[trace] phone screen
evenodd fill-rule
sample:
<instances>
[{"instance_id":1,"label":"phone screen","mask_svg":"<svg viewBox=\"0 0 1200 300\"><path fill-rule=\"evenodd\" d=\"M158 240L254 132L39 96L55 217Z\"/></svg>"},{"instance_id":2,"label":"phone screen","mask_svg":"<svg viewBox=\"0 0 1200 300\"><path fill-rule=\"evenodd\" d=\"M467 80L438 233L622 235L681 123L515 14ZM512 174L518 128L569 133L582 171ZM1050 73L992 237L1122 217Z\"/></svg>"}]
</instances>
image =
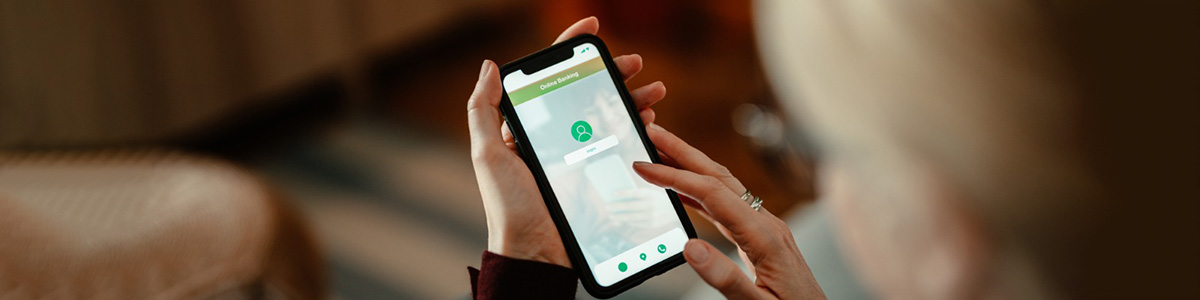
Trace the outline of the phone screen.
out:
<instances>
[{"instance_id":1,"label":"phone screen","mask_svg":"<svg viewBox=\"0 0 1200 300\"><path fill-rule=\"evenodd\" d=\"M688 237L666 190L645 181L632 170L633 161L650 161L650 156L635 126L643 126L632 119L596 46L589 42L574 47L573 57L531 74L518 70L504 75L503 84L527 137L529 146L533 149L597 283L606 287L681 252Z\"/></svg>"}]
</instances>

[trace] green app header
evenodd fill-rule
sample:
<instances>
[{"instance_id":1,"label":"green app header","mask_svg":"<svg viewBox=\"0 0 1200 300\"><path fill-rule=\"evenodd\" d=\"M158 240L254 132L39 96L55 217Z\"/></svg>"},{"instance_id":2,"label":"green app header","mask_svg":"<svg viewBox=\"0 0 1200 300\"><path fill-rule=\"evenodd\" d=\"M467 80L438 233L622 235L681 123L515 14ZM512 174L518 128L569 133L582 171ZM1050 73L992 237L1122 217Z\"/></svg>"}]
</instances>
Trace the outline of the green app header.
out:
<instances>
[{"instance_id":1,"label":"green app header","mask_svg":"<svg viewBox=\"0 0 1200 300\"><path fill-rule=\"evenodd\" d=\"M583 78L605 70L604 63L599 56L573 67L552 75L509 93L510 100L514 106L516 106L570 84Z\"/></svg>"}]
</instances>

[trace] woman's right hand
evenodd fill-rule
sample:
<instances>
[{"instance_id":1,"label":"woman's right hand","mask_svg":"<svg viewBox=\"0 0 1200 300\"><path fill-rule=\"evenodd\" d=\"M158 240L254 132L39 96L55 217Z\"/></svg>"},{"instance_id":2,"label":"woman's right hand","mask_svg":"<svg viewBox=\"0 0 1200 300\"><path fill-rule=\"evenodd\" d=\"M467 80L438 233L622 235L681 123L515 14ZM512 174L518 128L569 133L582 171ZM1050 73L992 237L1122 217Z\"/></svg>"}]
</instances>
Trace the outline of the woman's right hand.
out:
<instances>
[{"instance_id":1,"label":"woman's right hand","mask_svg":"<svg viewBox=\"0 0 1200 300\"><path fill-rule=\"evenodd\" d=\"M706 218L713 222L726 237L738 245L742 258L755 274L756 281L746 277L734 262L707 242L697 239L687 242L684 252L685 258L703 280L731 299L825 299L824 295L799 251L787 224L764 209L756 211L740 198L747 189L725 168L660 126L650 124L646 133L667 162L673 166L640 162L634 164L634 169L650 183L673 190L692 199L684 202L698 210Z\"/></svg>"}]
</instances>

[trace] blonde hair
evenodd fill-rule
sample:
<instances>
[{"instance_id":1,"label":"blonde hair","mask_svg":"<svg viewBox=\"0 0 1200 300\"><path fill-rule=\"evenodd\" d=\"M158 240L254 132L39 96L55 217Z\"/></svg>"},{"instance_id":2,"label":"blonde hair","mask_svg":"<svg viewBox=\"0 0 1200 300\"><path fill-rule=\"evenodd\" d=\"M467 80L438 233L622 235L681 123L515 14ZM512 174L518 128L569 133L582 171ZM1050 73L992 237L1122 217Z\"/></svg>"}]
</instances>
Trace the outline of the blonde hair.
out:
<instances>
[{"instance_id":1,"label":"blonde hair","mask_svg":"<svg viewBox=\"0 0 1200 300\"><path fill-rule=\"evenodd\" d=\"M1197 46L1196 4L1170 1L1127 5L1088 1L1006 1L972 2L928 0L924 1L778 1L761 21L782 24L761 24L764 55L783 99L804 99L804 104L790 106L830 149L833 155L853 155L862 149L896 158L933 164L960 190L1000 243L1027 251L1057 289L1078 296L1188 292L1182 287L1147 291L1134 283L1195 282L1196 252L1197 229L1195 210L1170 210L1170 206L1195 205L1197 192L1195 127L1177 120L1196 120ZM1167 224L1154 215L1192 220ZM1107 276L1113 271L1138 274L1137 278ZM1137 161L1152 161L1160 167L1141 166ZM1156 195L1153 202L1137 195ZM1171 264L1180 261L1192 269ZM1153 249L1126 243L1143 243ZM1175 244L1181 249L1161 249ZM1122 284L1108 284L1116 277ZM1167 258L1154 255L1169 251Z\"/></svg>"}]
</instances>

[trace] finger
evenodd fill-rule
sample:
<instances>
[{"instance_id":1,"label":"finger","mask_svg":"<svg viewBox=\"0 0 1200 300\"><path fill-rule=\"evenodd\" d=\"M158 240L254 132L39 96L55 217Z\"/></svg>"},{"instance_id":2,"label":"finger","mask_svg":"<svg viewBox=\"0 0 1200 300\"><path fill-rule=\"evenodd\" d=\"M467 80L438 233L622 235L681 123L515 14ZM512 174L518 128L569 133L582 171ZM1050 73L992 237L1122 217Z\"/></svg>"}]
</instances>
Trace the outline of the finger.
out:
<instances>
[{"instance_id":1,"label":"finger","mask_svg":"<svg viewBox=\"0 0 1200 300\"><path fill-rule=\"evenodd\" d=\"M505 143L511 143L515 142L514 137L512 133L510 128L507 125L507 121L503 121L500 128L502 139Z\"/></svg>"},{"instance_id":2,"label":"finger","mask_svg":"<svg viewBox=\"0 0 1200 300\"><path fill-rule=\"evenodd\" d=\"M756 267L754 263L745 251L746 250L738 246L737 253L739 258L743 263L746 267L749 274L756 274ZM727 234L726 236L728 239L729 237Z\"/></svg>"},{"instance_id":3,"label":"finger","mask_svg":"<svg viewBox=\"0 0 1200 300\"><path fill-rule=\"evenodd\" d=\"M707 215L703 208L699 203L699 202L686 195L678 194L678 196L683 204L693 208L699 213ZM678 168L678 164L669 156L656 149L656 151L660 159L662 164L669 166ZM713 220L709 219L710 223L716 223L711 221Z\"/></svg>"},{"instance_id":4,"label":"finger","mask_svg":"<svg viewBox=\"0 0 1200 300\"><path fill-rule=\"evenodd\" d=\"M758 288L742 271L734 262L708 243L697 239L692 239L685 244L684 256L689 264L704 281L719 291L729 299L759 299L766 298L765 292Z\"/></svg>"},{"instance_id":5,"label":"finger","mask_svg":"<svg viewBox=\"0 0 1200 300\"><path fill-rule=\"evenodd\" d=\"M718 231L725 239L731 243L737 244L737 240L734 240L728 229L715 220L708 214L704 210L700 209L695 212L715 227Z\"/></svg>"},{"instance_id":6,"label":"finger","mask_svg":"<svg viewBox=\"0 0 1200 300\"><path fill-rule=\"evenodd\" d=\"M683 204L692 208L696 209L696 212L700 214L707 215L703 208L699 203L699 202L692 198L685 195L678 195L678 196ZM709 219L710 223L717 223L713 220Z\"/></svg>"},{"instance_id":7,"label":"finger","mask_svg":"<svg viewBox=\"0 0 1200 300\"><path fill-rule=\"evenodd\" d=\"M724 238L728 241L735 244L738 243L732 237L727 229L707 213L697 200L682 194L678 194L678 196L684 205L694 208L694 212L713 225Z\"/></svg>"},{"instance_id":8,"label":"finger","mask_svg":"<svg viewBox=\"0 0 1200 300\"><path fill-rule=\"evenodd\" d=\"M641 56L637 54L631 54L619 56L613 59L614 63L622 75L624 80L628 81L630 79L642 70L643 66L643 60Z\"/></svg>"},{"instance_id":9,"label":"finger","mask_svg":"<svg viewBox=\"0 0 1200 300\"><path fill-rule=\"evenodd\" d=\"M677 169L668 166L643 162L634 162L633 169L648 182L661 187L670 188L677 192L688 196L698 201L704 210L718 222L730 230L734 237L745 236L757 236L744 234L753 232L763 225L759 223L761 215L757 215L753 209L739 198L740 195L736 194L720 181L713 177L702 175L689 171ZM737 244L744 244L752 241L739 239Z\"/></svg>"},{"instance_id":10,"label":"finger","mask_svg":"<svg viewBox=\"0 0 1200 300\"><path fill-rule=\"evenodd\" d=\"M578 35L585 34L597 34L599 27L599 23L597 17L591 16L593 17L584 18L570 26L560 34L552 44L556 44Z\"/></svg>"},{"instance_id":11,"label":"finger","mask_svg":"<svg viewBox=\"0 0 1200 300\"><path fill-rule=\"evenodd\" d=\"M648 127L647 133L654 146L674 159L682 169L689 170L700 174L714 177L718 179L723 183L731 190L739 194L747 190L731 173L727 168L714 161L702 152L688 144L670 132L657 125L653 125Z\"/></svg>"},{"instance_id":12,"label":"finger","mask_svg":"<svg viewBox=\"0 0 1200 300\"><path fill-rule=\"evenodd\" d=\"M663 164L674 167L678 168L678 163L674 161L674 159L659 150L655 149L658 154L658 155L662 161ZM649 126L656 126L658 125L652 124L648 125Z\"/></svg>"},{"instance_id":13,"label":"finger","mask_svg":"<svg viewBox=\"0 0 1200 300\"><path fill-rule=\"evenodd\" d=\"M639 112L639 116L642 120L644 124L648 125L652 124L656 116L655 112L651 109L650 108L646 108Z\"/></svg>"},{"instance_id":14,"label":"finger","mask_svg":"<svg viewBox=\"0 0 1200 300\"><path fill-rule=\"evenodd\" d=\"M658 81L638 88L631 91L630 94L636 106L640 109L644 109L651 106L665 98L666 92L665 85L660 81Z\"/></svg>"},{"instance_id":15,"label":"finger","mask_svg":"<svg viewBox=\"0 0 1200 300\"><path fill-rule=\"evenodd\" d=\"M472 149L481 150L490 146L502 145L501 135L498 127L501 123L498 107L501 97L502 90L495 63L485 59L481 68L480 77L473 92L468 101L468 123L471 139Z\"/></svg>"}]
</instances>

